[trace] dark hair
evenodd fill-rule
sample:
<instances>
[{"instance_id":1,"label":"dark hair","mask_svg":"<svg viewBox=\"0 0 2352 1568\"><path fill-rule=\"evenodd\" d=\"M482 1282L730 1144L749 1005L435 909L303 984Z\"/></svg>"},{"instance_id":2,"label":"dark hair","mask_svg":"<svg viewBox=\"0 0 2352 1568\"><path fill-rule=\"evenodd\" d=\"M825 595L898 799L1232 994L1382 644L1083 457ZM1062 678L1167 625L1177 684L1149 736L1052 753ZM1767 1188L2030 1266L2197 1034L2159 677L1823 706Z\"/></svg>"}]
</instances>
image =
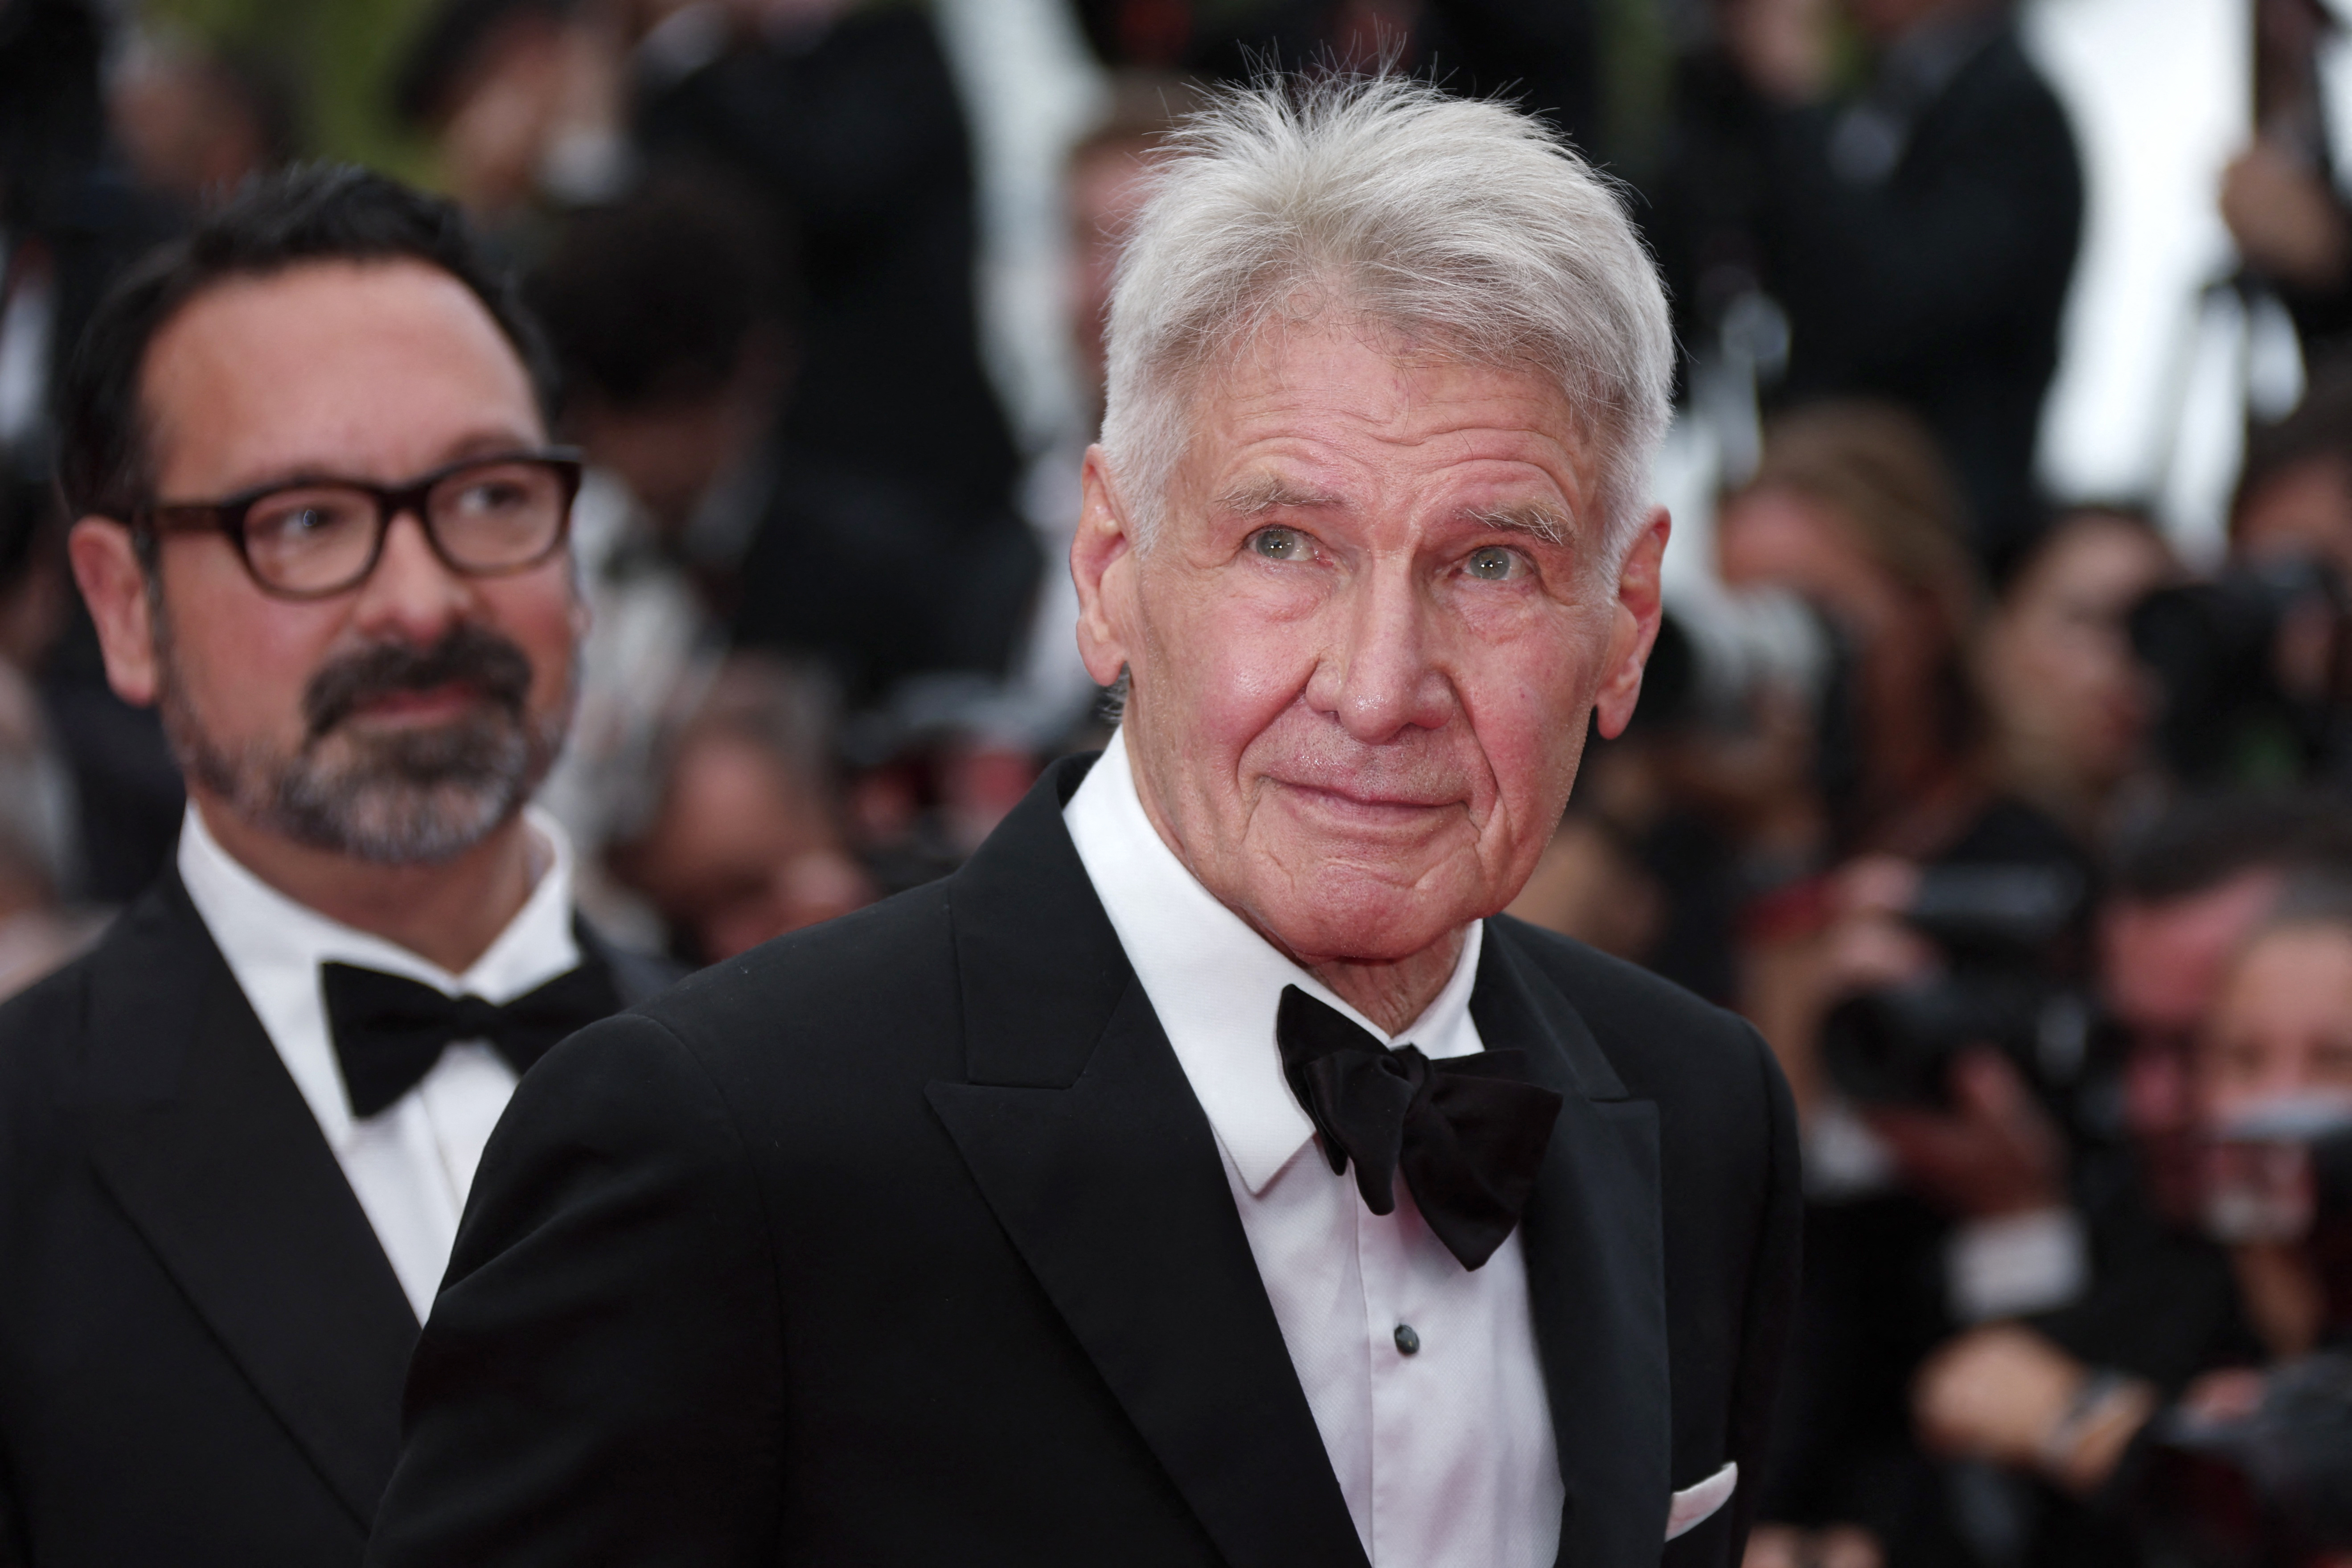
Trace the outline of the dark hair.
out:
<instances>
[{"instance_id":1,"label":"dark hair","mask_svg":"<svg viewBox=\"0 0 2352 1568\"><path fill-rule=\"evenodd\" d=\"M468 72L478 66L481 50L512 26L525 21L562 22L572 9L572 0L442 0L415 33L394 75L391 103L401 122L411 129L427 129L454 107L450 100Z\"/></svg>"},{"instance_id":2,"label":"dark hair","mask_svg":"<svg viewBox=\"0 0 2352 1568\"><path fill-rule=\"evenodd\" d=\"M250 179L224 205L202 217L191 234L148 255L114 286L93 316L66 372L59 401L58 485L69 514L126 517L146 500L151 456L140 390L145 355L155 335L180 310L205 289L230 279L266 276L310 262L415 260L441 269L463 283L483 303L530 374L543 414L552 416L554 376L540 331L522 306L506 269L495 262L454 205L357 166L301 165Z\"/></svg>"},{"instance_id":3,"label":"dark hair","mask_svg":"<svg viewBox=\"0 0 2352 1568\"><path fill-rule=\"evenodd\" d=\"M569 394L588 393L618 409L641 410L712 395L734 380L753 343L782 332L792 304L790 258L782 236L757 197L710 172L673 170L615 205L582 213L570 221L551 255L526 286L527 297L547 330Z\"/></svg>"},{"instance_id":4,"label":"dark hair","mask_svg":"<svg viewBox=\"0 0 2352 1568\"><path fill-rule=\"evenodd\" d=\"M2352 803L2337 791L2312 789L2223 795L2184 800L2126 843L2117 856L2110 889L2116 895L2134 902L2159 903L2211 891L2251 871L2352 876Z\"/></svg>"},{"instance_id":5,"label":"dark hair","mask_svg":"<svg viewBox=\"0 0 2352 1568\"><path fill-rule=\"evenodd\" d=\"M2339 350L2313 364L2303 400L2276 424L2253 424L2248 430L2245 456L2231 507L2232 527L2248 500L2271 481L2315 458L2330 458L2352 464L2352 353Z\"/></svg>"},{"instance_id":6,"label":"dark hair","mask_svg":"<svg viewBox=\"0 0 2352 1568\"><path fill-rule=\"evenodd\" d=\"M2139 502L2122 500L2097 500L2075 503L2049 510L2041 527L2004 556L1991 584L1995 601L2006 605L2032 574L2066 542L2086 526L2120 528L2137 533L2170 556L2171 545L2148 508Z\"/></svg>"}]
</instances>

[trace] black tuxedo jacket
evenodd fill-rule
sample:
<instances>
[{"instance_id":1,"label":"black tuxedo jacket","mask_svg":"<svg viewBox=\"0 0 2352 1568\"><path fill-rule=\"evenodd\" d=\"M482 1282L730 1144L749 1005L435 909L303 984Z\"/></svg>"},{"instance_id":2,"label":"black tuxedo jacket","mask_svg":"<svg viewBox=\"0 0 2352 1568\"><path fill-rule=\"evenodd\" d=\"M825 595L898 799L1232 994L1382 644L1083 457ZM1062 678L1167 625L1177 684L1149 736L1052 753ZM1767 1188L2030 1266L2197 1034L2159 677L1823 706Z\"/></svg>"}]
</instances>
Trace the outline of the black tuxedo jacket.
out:
<instances>
[{"instance_id":1,"label":"black tuxedo jacket","mask_svg":"<svg viewBox=\"0 0 2352 1568\"><path fill-rule=\"evenodd\" d=\"M225 1564L239 1568L355 1563L396 1449L399 1392L418 1327L407 1300L316 1121L180 883L173 871L125 910L95 951L0 1008L0 1565ZM611 952L582 928L583 945L611 961L624 998L641 1001L662 979L650 962Z\"/></svg>"},{"instance_id":2,"label":"black tuxedo jacket","mask_svg":"<svg viewBox=\"0 0 2352 1568\"><path fill-rule=\"evenodd\" d=\"M452 1264L411 1368L404 1448L369 1552L373 1568L543 1564L1089 1564L1361 1568L1365 1558L1255 1268L1207 1121L1094 893L1058 814L1087 763L1059 763L960 873L855 916L773 942L566 1041L527 1079L484 1157ZM1567 1100L1525 1223L1525 1254L1567 1494L1559 1561L1580 1568L1660 1562L1670 1490L1760 1458L1795 1279L1799 1195L1793 1119L1781 1079L1751 1029L1655 979L1512 921L1490 923L1472 1010L1486 1045L1527 1047ZM1668 1563L1737 1564L1747 1514L1738 1503L1664 1552Z\"/></svg>"}]
</instances>

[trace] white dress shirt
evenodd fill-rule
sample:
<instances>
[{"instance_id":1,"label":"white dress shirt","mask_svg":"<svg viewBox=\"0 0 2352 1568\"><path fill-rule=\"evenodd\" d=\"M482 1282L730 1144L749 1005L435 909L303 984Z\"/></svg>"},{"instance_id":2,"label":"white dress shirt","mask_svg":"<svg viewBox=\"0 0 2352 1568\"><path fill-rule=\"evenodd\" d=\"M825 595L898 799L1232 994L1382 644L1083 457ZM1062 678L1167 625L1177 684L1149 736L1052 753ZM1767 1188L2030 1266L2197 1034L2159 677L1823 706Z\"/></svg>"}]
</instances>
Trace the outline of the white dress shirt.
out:
<instances>
[{"instance_id":1,"label":"white dress shirt","mask_svg":"<svg viewBox=\"0 0 2352 1568\"><path fill-rule=\"evenodd\" d=\"M191 899L320 1128L420 1321L425 1316L446 1270L463 1204L484 1147L518 1080L510 1067L485 1042L453 1042L425 1079L391 1106L364 1121L353 1116L330 1035L320 976L322 963L337 961L398 974L455 996L470 993L499 1005L529 992L581 963L572 926L572 852L561 827L535 808L527 816L544 865L524 906L473 966L457 975L386 940L343 925L272 889L222 849L192 805L184 816L176 865Z\"/></svg>"},{"instance_id":2,"label":"white dress shirt","mask_svg":"<svg viewBox=\"0 0 2352 1568\"><path fill-rule=\"evenodd\" d=\"M1295 984L1391 1044L1409 1041L1434 1059L1484 1049L1468 1010L1484 928L1473 924L1455 973L1412 1027L1391 1037L1270 945L1202 886L1156 833L1139 803L1121 733L1083 783L1064 813L1080 858L1217 1139L1227 1178L1261 1278L1357 1530L1374 1568L1530 1568L1554 1561L1564 1495L1531 1317L1520 1235L1515 1232L1480 1270L1465 1270L1422 1221L1401 1174L1392 1215L1374 1216L1360 1200L1353 1170L1335 1175L1284 1075L1274 1028L1281 990ZM1401 1326L1419 1339L1415 1353L1401 1350Z\"/></svg>"}]
</instances>

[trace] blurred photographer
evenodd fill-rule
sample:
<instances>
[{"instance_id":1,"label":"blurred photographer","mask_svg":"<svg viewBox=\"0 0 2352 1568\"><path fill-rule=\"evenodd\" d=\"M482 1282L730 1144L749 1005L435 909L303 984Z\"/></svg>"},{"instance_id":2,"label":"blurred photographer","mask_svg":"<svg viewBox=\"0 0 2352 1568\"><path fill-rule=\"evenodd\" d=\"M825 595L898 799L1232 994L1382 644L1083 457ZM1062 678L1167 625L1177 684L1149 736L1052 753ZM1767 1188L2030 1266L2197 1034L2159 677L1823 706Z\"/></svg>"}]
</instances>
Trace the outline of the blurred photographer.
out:
<instances>
[{"instance_id":1,"label":"blurred photographer","mask_svg":"<svg viewBox=\"0 0 2352 1568\"><path fill-rule=\"evenodd\" d=\"M2172 551L2145 514L2120 507L2093 507L2061 513L2017 562L2003 580L1974 648L1973 669L1987 715L1986 769L1996 788L2030 804L2087 848L2109 842L2130 785L2147 781L2154 696L2129 645L2128 618L2132 606L2179 574Z\"/></svg>"},{"instance_id":2,"label":"blurred photographer","mask_svg":"<svg viewBox=\"0 0 2352 1568\"><path fill-rule=\"evenodd\" d=\"M1743 1005L1780 1054L1807 1117L1808 1273L1796 1384L1763 1508L1783 1528L1761 1534L1759 1561L1867 1551L1898 1562L1968 1553L1972 1548L1940 1473L1915 1446L1901 1391L1920 1358L1961 1323L2063 1304L2083 1287L2084 1240L2068 1195L2069 1144L2044 1097L2084 1060L2081 981L2088 860L2067 827L2003 785L1973 668L1983 608L1954 492L1930 437L1908 415L1881 405L1835 403L1775 420L1754 480L1727 500L1717 537L1728 584L1792 594L1817 613L1837 651L1806 742L1814 829L1799 874L1749 904L1742 929ZM1822 1023L1843 1003L1866 996L1879 1011L1843 1032L1872 1041L1869 1083L1838 1083ZM2018 635L2011 662L2032 665L2036 636Z\"/></svg>"},{"instance_id":3,"label":"blurred photographer","mask_svg":"<svg viewBox=\"0 0 2352 1568\"><path fill-rule=\"evenodd\" d=\"M2280 424L2253 430L2231 516L2231 555L2212 580L2159 590L2134 608L2132 643L2161 688L2161 745L2168 768L2191 785L2273 785L2305 779L2352 780L2352 364L2336 364L2315 374L2303 404Z\"/></svg>"},{"instance_id":4,"label":"blurred photographer","mask_svg":"<svg viewBox=\"0 0 2352 1568\"><path fill-rule=\"evenodd\" d=\"M2255 1342L2216 1362L2263 1360L2274 1369L2264 1376L2225 1370L2200 1380L2168 1410L2160 1381L2086 1359L2023 1327L1981 1331L1949 1346L1922 1372L1916 1396L1923 1436L1940 1449L2038 1474L2056 1487L2134 1516L2182 1561L2301 1564L2352 1547L2352 1363L2311 1353L2352 1331L2352 1304L2342 1272L2352 1226L2352 1184L2344 1180L2352 1127L2352 885L2338 868L2294 877L2225 965L2193 1050L2189 1083L2198 1134L2201 1220L2227 1257Z\"/></svg>"}]
</instances>

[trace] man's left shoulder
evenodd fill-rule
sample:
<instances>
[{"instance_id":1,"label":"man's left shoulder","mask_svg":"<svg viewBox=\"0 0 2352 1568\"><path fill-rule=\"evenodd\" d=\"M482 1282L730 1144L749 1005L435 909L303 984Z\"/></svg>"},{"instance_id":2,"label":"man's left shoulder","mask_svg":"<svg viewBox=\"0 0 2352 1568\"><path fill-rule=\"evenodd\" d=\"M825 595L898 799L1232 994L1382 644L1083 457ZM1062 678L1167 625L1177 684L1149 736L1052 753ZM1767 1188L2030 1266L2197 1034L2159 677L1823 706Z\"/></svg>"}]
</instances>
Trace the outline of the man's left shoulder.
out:
<instances>
[{"instance_id":1,"label":"man's left shoulder","mask_svg":"<svg viewBox=\"0 0 2352 1568\"><path fill-rule=\"evenodd\" d=\"M1581 1018L1632 1097L1675 1103L1708 1102L1749 1106L1771 1096L1779 1079L1778 1068L1760 1037L1747 1020L1643 968L1509 916L1487 921L1488 940L1501 942L1551 982Z\"/></svg>"}]
</instances>

